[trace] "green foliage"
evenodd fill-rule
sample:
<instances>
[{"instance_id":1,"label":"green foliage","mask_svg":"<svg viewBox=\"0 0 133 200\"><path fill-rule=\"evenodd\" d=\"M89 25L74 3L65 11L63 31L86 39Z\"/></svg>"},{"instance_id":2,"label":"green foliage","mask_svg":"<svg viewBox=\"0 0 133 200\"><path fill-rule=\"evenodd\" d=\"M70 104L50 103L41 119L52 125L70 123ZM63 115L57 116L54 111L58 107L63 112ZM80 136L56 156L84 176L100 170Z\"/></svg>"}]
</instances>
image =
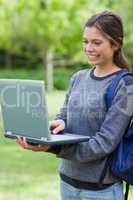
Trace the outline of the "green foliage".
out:
<instances>
[{"instance_id":1,"label":"green foliage","mask_svg":"<svg viewBox=\"0 0 133 200\"><path fill-rule=\"evenodd\" d=\"M0 78L8 78L21 79L25 79L42 80L46 80L46 71L42 70L44 69L40 69L32 70L34 69L29 70L23 69L12 69L14 70L6 69L1 69L0 72ZM63 68L57 68L57 66L54 70L54 88L60 90L66 90L68 88L69 80L70 76L74 73L76 69L71 70L66 70Z\"/></svg>"},{"instance_id":2,"label":"green foliage","mask_svg":"<svg viewBox=\"0 0 133 200\"><path fill-rule=\"evenodd\" d=\"M42 71L43 70L32 70L18 69L10 70L6 70L2 69L4 70L0 70L0 78L7 78L22 79L32 79L39 80L43 80L44 78Z\"/></svg>"},{"instance_id":3,"label":"green foliage","mask_svg":"<svg viewBox=\"0 0 133 200\"><path fill-rule=\"evenodd\" d=\"M24 55L30 59L45 59L45 55L49 49L53 51L56 58L57 54L59 58L66 56L70 60L78 62L85 62L85 57L83 57L82 46L82 36L84 24L88 17L97 12L105 10L112 10L121 15L125 25L125 52L129 59L131 64L133 63L132 54L132 42L133 40L132 35L132 31L133 26L131 26L132 20L132 11L133 5L131 0L121 0L121 2L113 0L108 1L102 0L95 0L91 1L85 0L44 0L39 1L33 0L18 0L20 1L1 0L0 3L0 48L12 53L19 55Z\"/></svg>"},{"instance_id":4,"label":"green foliage","mask_svg":"<svg viewBox=\"0 0 133 200\"><path fill-rule=\"evenodd\" d=\"M68 86L69 80L69 76L68 72L63 69L57 68L58 69L54 70L54 85L56 89L63 90L67 88Z\"/></svg>"}]
</instances>

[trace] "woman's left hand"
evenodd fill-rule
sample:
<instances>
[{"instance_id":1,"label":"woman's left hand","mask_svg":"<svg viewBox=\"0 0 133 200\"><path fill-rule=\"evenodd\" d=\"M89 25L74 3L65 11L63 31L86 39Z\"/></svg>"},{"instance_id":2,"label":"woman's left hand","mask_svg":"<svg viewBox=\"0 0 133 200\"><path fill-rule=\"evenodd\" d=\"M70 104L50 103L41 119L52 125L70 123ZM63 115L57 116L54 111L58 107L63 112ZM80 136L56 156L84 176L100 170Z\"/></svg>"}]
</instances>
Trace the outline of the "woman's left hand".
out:
<instances>
[{"instance_id":1,"label":"woman's left hand","mask_svg":"<svg viewBox=\"0 0 133 200\"><path fill-rule=\"evenodd\" d=\"M31 150L36 152L40 151L38 152L42 151L44 152L47 151L50 147L50 146L46 144L40 144L34 145L30 144L27 142L25 137L20 138L19 136L17 140L16 139L17 144L18 144L24 149Z\"/></svg>"}]
</instances>

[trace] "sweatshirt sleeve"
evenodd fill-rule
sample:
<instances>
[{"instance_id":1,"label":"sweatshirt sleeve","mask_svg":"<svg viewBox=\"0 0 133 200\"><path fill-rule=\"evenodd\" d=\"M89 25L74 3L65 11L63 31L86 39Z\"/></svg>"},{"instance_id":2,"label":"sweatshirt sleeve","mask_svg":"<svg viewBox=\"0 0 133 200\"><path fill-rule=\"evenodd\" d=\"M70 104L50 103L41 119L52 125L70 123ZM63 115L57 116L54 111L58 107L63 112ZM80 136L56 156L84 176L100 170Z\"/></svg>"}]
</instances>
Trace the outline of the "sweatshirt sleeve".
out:
<instances>
[{"instance_id":1,"label":"sweatshirt sleeve","mask_svg":"<svg viewBox=\"0 0 133 200\"><path fill-rule=\"evenodd\" d=\"M79 162L84 163L101 159L113 152L119 143L121 139L124 134L127 127L129 123L130 117L133 116L133 77L128 75L128 76L124 77L124 79L119 82L117 89L117 93L113 100L112 105L107 112L106 115L99 132L96 133L95 136L92 136L89 141L80 143L73 145L66 145L62 146L62 147L58 155L57 154L58 157L70 160L74 160Z\"/></svg>"},{"instance_id":2,"label":"sweatshirt sleeve","mask_svg":"<svg viewBox=\"0 0 133 200\"><path fill-rule=\"evenodd\" d=\"M56 115L55 119L62 119L65 123L66 125L67 111L67 104L71 91L73 87L78 73L76 73L70 78L70 82L68 90L66 94L64 103L58 114ZM59 153L63 147L62 145L54 145L56 146L51 146L47 151L48 153L59 154Z\"/></svg>"}]
</instances>

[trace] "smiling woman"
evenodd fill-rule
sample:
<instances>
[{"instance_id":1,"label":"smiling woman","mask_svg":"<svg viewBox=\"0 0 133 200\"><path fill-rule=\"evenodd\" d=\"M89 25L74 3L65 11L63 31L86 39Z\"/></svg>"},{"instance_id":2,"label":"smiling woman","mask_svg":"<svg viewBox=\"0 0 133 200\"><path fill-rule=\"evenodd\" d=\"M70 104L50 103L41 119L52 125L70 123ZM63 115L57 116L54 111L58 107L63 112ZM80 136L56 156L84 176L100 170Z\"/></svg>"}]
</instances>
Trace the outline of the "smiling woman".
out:
<instances>
[{"instance_id":1,"label":"smiling woman","mask_svg":"<svg viewBox=\"0 0 133 200\"><path fill-rule=\"evenodd\" d=\"M105 11L105 12L95 15L92 17L86 22L83 36L84 50L84 51L88 58L90 64L98 65L105 70L110 70L109 68L113 69L114 72L115 68L117 72L118 68L128 68L128 63L122 52L123 38L123 27L121 18L117 15L114 14L110 12Z\"/></svg>"},{"instance_id":2,"label":"smiling woman","mask_svg":"<svg viewBox=\"0 0 133 200\"><path fill-rule=\"evenodd\" d=\"M108 112L106 106L105 95L108 87L112 83L113 79L128 69L128 64L122 53L123 37L123 29L122 22L119 16L111 12L106 11L97 14L88 19L87 23L85 25L83 36L84 48L84 52L87 57L89 63L95 66L91 69L82 70L73 75L70 82L70 86L66 95L65 101L63 106L60 110L55 119L51 122L50 127L56 134L63 130L69 133L74 134L90 136L89 141L70 145L61 145L50 147L41 146L39 147L29 146L25 140L19 140L18 142L23 148L35 151L46 151L55 154L62 159L60 170L61 188L61 199L64 200L104 200L117 200L115 199L123 200L123 193L120 179L113 174L109 167L109 166L102 185L99 186L99 181L107 160L109 156L116 148L124 134L130 119L133 114L133 93L130 89L133 85L133 78L129 75L124 77L118 84L117 93L113 100L113 103ZM130 115L129 117L129 110L131 110Z\"/></svg>"},{"instance_id":3,"label":"smiling woman","mask_svg":"<svg viewBox=\"0 0 133 200\"><path fill-rule=\"evenodd\" d=\"M86 27L84 33L84 51L85 53L88 58L90 64L101 66L102 68L107 66L111 64L109 63L113 64L112 60L114 52L115 49L119 47L115 46L111 46L110 41L105 37L104 36L96 27Z\"/></svg>"}]
</instances>

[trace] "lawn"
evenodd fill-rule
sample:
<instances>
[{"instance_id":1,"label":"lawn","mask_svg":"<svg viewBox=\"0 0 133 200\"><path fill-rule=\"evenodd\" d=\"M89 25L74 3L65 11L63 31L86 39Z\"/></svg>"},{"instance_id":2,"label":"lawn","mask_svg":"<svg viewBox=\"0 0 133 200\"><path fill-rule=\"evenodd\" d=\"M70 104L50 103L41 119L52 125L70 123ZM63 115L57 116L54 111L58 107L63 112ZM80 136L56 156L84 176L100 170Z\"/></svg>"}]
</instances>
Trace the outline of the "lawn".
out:
<instances>
[{"instance_id":1,"label":"lawn","mask_svg":"<svg viewBox=\"0 0 133 200\"><path fill-rule=\"evenodd\" d=\"M24 199L33 200L60 200L59 190L59 186L58 167L60 161L53 155L49 153L40 153L28 151L22 149L17 145L16 145L15 141L10 140L3 137L3 127L0 119L0 138L1 136L0 145L1 148L0 153L0 200L26 200ZM65 92L54 91L56 92L49 93L47 96L49 119L52 120L59 109L59 107L63 104ZM130 196L129 200L133 200L133 193L131 190Z\"/></svg>"},{"instance_id":2,"label":"lawn","mask_svg":"<svg viewBox=\"0 0 133 200\"><path fill-rule=\"evenodd\" d=\"M58 168L59 160L53 155L49 153L36 153L29 151L24 150L19 147L14 141L7 139L3 138L3 129L2 122L0 119L0 138L1 136L0 145L1 148L0 153L0 200L22 200L26 199L31 200L59 200L59 185ZM59 108L63 104L64 98L64 92L59 92L55 91L47 95L48 109L49 116L50 120L54 117Z\"/></svg>"}]
</instances>

